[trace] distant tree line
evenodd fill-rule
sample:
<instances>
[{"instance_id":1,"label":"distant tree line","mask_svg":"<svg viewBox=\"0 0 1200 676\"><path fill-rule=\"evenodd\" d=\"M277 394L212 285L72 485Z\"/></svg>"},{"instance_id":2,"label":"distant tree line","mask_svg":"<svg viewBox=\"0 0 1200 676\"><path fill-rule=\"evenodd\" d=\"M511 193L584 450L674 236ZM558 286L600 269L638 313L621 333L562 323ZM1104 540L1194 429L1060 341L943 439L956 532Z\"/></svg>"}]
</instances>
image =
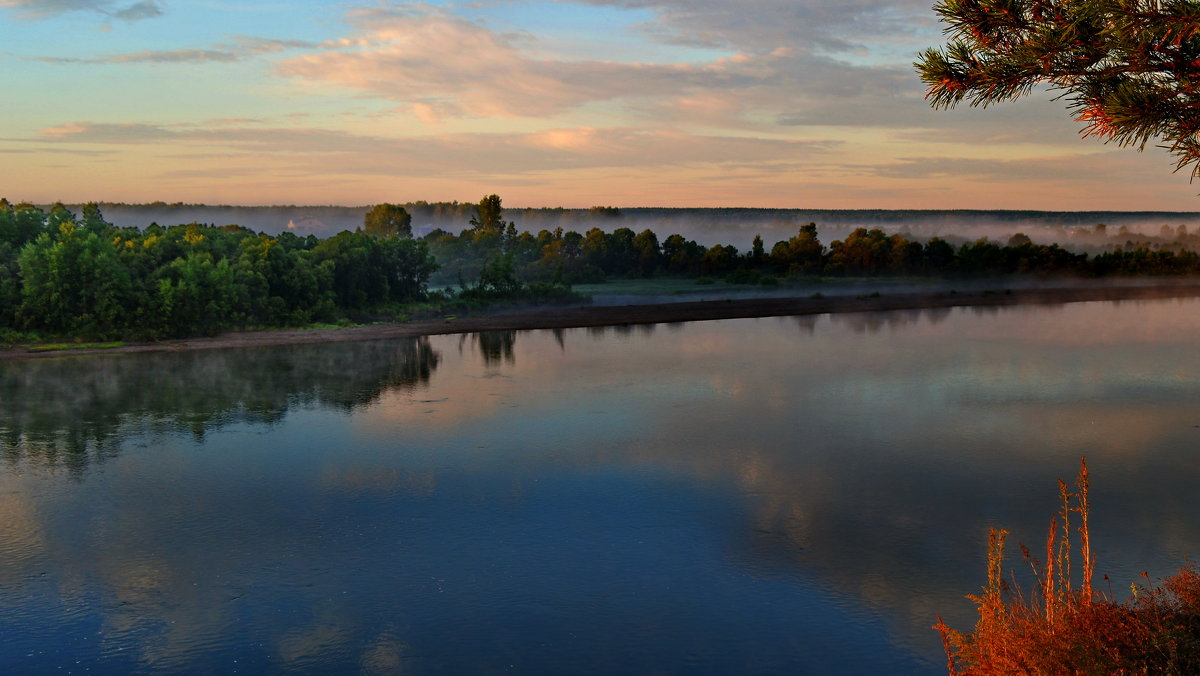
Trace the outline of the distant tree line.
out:
<instances>
[{"instance_id":1,"label":"distant tree line","mask_svg":"<svg viewBox=\"0 0 1200 676\"><path fill-rule=\"evenodd\" d=\"M412 216L403 205L379 204L367 211L362 228L323 239L286 232L272 237L237 225L217 226L197 224L119 228L106 221L95 203L84 205L79 216L60 203L45 209L0 199L0 331L70 336L160 338L211 334L232 328L294 326L376 316L380 310L428 300L445 304L574 299L570 285L618 278L666 276L724 279L733 283L775 285L792 278L824 276L1185 275L1200 273L1200 234L1165 226L1158 237L1135 236L1123 227L1111 238L1102 224L1092 232L1111 241L1107 250L1092 257L1016 234L1003 244L986 239L954 243L938 237L922 242L908 235L861 228L825 246L814 222L801 225L794 236L767 247L759 235L745 253L730 245L704 246L677 233L661 238L653 230L611 229L521 231L506 215L499 195L487 195L469 209L452 203L468 225L457 234L438 229L418 240L411 237ZM624 214L615 207L593 207L591 215L619 224ZM448 286L432 295L427 291L430 283Z\"/></svg>"},{"instance_id":2,"label":"distant tree line","mask_svg":"<svg viewBox=\"0 0 1200 676\"><path fill-rule=\"evenodd\" d=\"M985 238L957 243L936 237L922 242L907 234L888 234L878 228L859 228L827 246L820 241L816 223L802 224L795 235L768 247L758 235L744 253L731 245L704 246L677 233L661 238L649 228L636 232L624 226L606 232L597 226L582 232L562 228L520 231L513 222L504 221L500 198L491 194L479 204L470 226L457 234L438 229L423 237L440 266L432 281L444 284L465 283L502 265L507 274L519 280L573 284L601 282L616 278L665 276L722 278L735 283L775 285L788 278L820 276L955 276L1048 275L1104 276L1109 275L1180 275L1200 273L1200 259L1191 247L1200 248L1200 235L1188 233L1185 226L1165 227L1159 237L1136 236L1123 227L1111 237L1103 224L1095 227L1095 234L1112 240L1108 250L1093 257L1052 244L1036 244L1025 234L1017 233L1002 244ZM619 209L598 206L592 210L618 221L623 217Z\"/></svg>"}]
</instances>

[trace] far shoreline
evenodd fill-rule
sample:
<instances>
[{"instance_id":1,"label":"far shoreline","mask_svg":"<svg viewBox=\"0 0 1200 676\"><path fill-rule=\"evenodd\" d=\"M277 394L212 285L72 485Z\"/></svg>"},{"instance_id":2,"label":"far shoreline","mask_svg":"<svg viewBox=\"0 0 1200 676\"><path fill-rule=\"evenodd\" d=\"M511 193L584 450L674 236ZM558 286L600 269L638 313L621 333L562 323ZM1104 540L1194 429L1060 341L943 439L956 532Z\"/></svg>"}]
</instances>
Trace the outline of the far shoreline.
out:
<instances>
[{"instance_id":1,"label":"far shoreline","mask_svg":"<svg viewBox=\"0 0 1200 676\"><path fill-rule=\"evenodd\" d=\"M330 329L229 332L209 337L126 344L117 347L46 350L27 348L0 349L0 361L72 357L86 355L152 353L375 340L494 331L562 329L752 318L967 307L1001 307L1023 305L1053 305L1079 302L1151 300L1200 297L1200 282L1138 286L1084 286L1028 288L956 292L951 290L814 297L750 298L616 306L571 305L546 307L485 315Z\"/></svg>"}]
</instances>

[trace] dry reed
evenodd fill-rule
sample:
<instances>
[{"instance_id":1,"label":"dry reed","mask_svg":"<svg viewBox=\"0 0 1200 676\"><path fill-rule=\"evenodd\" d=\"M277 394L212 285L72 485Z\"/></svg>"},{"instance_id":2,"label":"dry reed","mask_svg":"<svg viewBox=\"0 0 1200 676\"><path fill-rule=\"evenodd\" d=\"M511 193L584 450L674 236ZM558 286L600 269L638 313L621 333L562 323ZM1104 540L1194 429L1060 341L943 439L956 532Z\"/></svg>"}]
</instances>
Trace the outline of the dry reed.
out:
<instances>
[{"instance_id":1,"label":"dry reed","mask_svg":"<svg viewBox=\"0 0 1200 676\"><path fill-rule=\"evenodd\" d=\"M1073 493L1060 479L1059 493L1062 506L1059 514L1051 519L1046 545L1046 561L1042 563L1021 547L1034 572L1033 593L1027 598L1015 580L1008 584L1003 578L1003 550L1007 531L990 528L988 547L988 580L982 594L968 596L977 606L979 618L973 633L958 632L945 624L940 615L934 629L940 632L947 657L948 672L953 675L1036 674L1200 674L1200 572L1191 564L1156 586L1150 585L1148 576L1143 572L1144 583L1131 585L1133 597L1119 602L1093 589L1095 562L1089 531L1089 477L1084 457ZM1081 573L1077 588L1071 575L1071 514L1077 514Z\"/></svg>"}]
</instances>

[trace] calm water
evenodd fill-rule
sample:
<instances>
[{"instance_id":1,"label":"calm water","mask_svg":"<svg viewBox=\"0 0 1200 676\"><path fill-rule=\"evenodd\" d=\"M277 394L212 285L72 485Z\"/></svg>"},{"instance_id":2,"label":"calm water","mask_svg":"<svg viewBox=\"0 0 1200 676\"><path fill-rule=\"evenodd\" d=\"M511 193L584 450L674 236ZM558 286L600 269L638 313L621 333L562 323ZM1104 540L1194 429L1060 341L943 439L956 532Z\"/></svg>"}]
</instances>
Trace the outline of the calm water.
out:
<instances>
[{"instance_id":1,"label":"calm water","mask_svg":"<svg viewBox=\"0 0 1200 676\"><path fill-rule=\"evenodd\" d=\"M944 667L933 616L969 628L973 609L962 597L983 585L985 529L1004 525L1014 541L1040 542L1056 503L1056 477L1071 478L1085 453L1093 474L1093 542L1118 594L1143 570L1161 576L1200 552L1200 303L1193 300L730 321L625 329L500 333L387 342L148 356L71 358L0 365L0 673L705 673L939 673Z\"/></svg>"}]
</instances>

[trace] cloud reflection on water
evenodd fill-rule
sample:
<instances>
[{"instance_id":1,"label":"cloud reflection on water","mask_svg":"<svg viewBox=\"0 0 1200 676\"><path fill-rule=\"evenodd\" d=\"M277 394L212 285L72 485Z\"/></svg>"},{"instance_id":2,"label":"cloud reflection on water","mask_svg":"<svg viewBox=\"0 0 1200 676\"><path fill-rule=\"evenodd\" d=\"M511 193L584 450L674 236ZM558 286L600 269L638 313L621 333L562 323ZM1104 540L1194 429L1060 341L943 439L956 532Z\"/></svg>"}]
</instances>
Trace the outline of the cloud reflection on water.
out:
<instances>
[{"instance_id":1,"label":"cloud reflection on water","mask_svg":"<svg viewBox=\"0 0 1200 676\"><path fill-rule=\"evenodd\" d=\"M707 322L649 329L573 330L221 353L11 364L0 372L6 407L0 422L9 456L0 483L0 577L10 589L47 589L28 577L34 568L52 568L53 595L85 608L101 595L105 635L137 642L142 665L194 666L196 646L221 642L232 627L272 637L274 658L299 666L349 652L363 669L427 654L437 644L426 629L492 602L580 617L565 574L599 543L670 541L673 531L711 538L727 565L764 585L789 580L817 585L842 612L881 620L896 653L916 652L936 666L937 638L928 628L937 611L963 625L971 608L961 597L983 584L983 534L988 525L1005 526L1018 540L1035 541L1054 509L1054 478L1071 476L1080 455L1090 456L1100 569L1120 581L1145 568L1160 575L1200 549L1194 462L1200 359L1191 348L1200 323L1195 300L974 311L964 310ZM61 438L113 449L101 467L71 460L71 445L51 453L29 449ZM384 623L360 611L382 601L395 604L397 616ZM287 599L282 623L254 604L269 598ZM57 515L90 512L95 515L79 533ZM352 586L354 576L380 575L378 590ZM74 482L57 483L41 469L64 467ZM522 640L515 627L490 638L496 645ZM601 508L588 501L636 486ZM246 449L253 438L287 450ZM487 534L482 551L456 549ZM690 498L677 504L661 493L668 487ZM84 398L65 399L82 377ZM527 574L545 589L519 587Z\"/></svg>"}]
</instances>

